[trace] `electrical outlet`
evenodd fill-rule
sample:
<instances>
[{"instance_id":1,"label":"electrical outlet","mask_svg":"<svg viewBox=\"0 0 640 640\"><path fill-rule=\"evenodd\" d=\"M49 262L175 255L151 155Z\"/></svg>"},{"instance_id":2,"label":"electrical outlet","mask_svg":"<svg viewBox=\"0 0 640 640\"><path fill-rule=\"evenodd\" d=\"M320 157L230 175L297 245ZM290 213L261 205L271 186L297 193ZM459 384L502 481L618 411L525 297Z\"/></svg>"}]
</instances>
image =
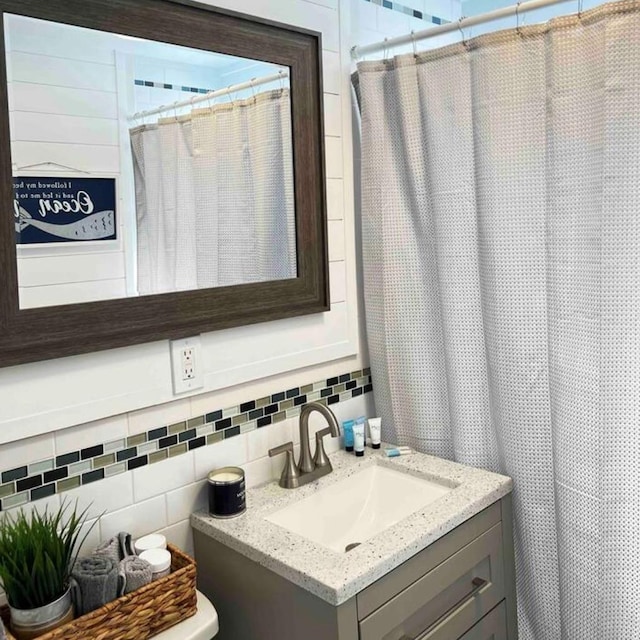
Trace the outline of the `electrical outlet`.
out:
<instances>
[{"instance_id":1,"label":"electrical outlet","mask_svg":"<svg viewBox=\"0 0 640 640\"><path fill-rule=\"evenodd\" d=\"M179 394L198 389L203 387L203 376L201 355L202 349L200 336L170 341L171 354L173 389L175 394Z\"/></svg>"}]
</instances>

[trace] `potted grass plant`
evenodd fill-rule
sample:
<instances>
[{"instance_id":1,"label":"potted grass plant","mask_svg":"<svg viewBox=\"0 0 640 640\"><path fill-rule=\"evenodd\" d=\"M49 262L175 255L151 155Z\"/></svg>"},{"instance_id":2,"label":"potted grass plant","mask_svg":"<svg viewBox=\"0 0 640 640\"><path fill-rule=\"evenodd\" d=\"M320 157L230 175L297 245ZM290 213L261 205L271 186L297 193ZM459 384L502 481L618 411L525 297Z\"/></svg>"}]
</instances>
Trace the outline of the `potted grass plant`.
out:
<instances>
[{"instance_id":1,"label":"potted grass plant","mask_svg":"<svg viewBox=\"0 0 640 640\"><path fill-rule=\"evenodd\" d=\"M18 640L29 640L45 633L73 619L73 609L69 584L70 574L80 548L96 522L82 531L87 519L87 509L78 514L76 505L71 511L68 503L63 502L57 511L49 513L46 508L42 514L35 510L29 517L22 509L15 515L7 514L0 522L0 582L6 594L10 611L12 632Z\"/></svg>"}]
</instances>

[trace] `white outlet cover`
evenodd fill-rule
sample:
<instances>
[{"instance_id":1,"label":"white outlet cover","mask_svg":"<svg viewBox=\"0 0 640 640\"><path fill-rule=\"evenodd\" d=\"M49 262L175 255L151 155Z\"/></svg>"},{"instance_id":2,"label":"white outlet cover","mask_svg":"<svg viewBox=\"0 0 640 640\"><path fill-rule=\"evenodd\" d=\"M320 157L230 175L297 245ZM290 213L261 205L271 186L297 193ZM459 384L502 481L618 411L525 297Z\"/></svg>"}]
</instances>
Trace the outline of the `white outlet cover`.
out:
<instances>
[{"instance_id":1,"label":"white outlet cover","mask_svg":"<svg viewBox=\"0 0 640 640\"><path fill-rule=\"evenodd\" d=\"M201 340L200 336L193 337L170 341L171 359L173 390L175 395L182 394L202 388L204 384L202 348ZM185 378L182 371L183 361L183 350L189 348L193 350L193 365L194 375L190 378Z\"/></svg>"}]
</instances>

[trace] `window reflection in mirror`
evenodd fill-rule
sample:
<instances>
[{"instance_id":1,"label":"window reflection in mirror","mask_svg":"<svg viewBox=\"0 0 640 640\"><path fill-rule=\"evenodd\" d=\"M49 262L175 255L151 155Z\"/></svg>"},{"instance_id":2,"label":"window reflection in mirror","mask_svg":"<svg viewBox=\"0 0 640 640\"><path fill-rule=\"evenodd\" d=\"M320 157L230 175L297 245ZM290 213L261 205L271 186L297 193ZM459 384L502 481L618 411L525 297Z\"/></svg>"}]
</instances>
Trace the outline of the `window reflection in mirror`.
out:
<instances>
[{"instance_id":1,"label":"window reflection in mirror","mask_svg":"<svg viewBox=\"0 0 640 640\"><path fill-rule=\"evenodd\" d=\"M12 15L5 15L5 42L9 88L11 147L14 182L14 219L17 247L20 308L28 308L285 279L297 277L291 121L288 69L268 63Z\"/></svg>"}]
</instances>

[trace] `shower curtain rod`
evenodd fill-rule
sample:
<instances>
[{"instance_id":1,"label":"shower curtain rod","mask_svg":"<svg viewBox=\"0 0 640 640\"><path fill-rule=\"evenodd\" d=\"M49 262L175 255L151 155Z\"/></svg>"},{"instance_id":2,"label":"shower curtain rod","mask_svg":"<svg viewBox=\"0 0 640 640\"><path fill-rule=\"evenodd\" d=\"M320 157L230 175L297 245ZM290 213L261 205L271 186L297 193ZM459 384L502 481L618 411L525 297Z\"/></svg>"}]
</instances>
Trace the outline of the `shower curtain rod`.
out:
<instances>
[{"instance_id":1,"label":"shower curtain rod","mask_svg":"<svg viewBox=\"0 0 640 640\"><path fill-rule=\"evenodd\" d=\"M397 46L413 43L450 32L456 31L506 17L515 16L517 17L529 11L570 1L568 0L530 0L475 16L459 18L459 20L424 30L393 38L386 38L382 41L362 46L357 45L351 48L351 55L354 60L361 58L365 55L385 51ZM579 11L582 4L581 0L577 0Z\"/></svg>"},{"instance_id":2,"label":"shower curtain rod","mask_svg":"<svg viewBox=\"0 0 640 640\"><path fill-rule=\"evenodd\" d=\"M176 109L186 106L192 105L219 97L266 84L289 77L289 70L281 70L276 73L270 75L252 79L248 81L217 90L211 91L205 94L199 94L189 99L178 101L149 110L138 112L129 117L129 120L134 120Z\"/></svg>"}]
</instances>

